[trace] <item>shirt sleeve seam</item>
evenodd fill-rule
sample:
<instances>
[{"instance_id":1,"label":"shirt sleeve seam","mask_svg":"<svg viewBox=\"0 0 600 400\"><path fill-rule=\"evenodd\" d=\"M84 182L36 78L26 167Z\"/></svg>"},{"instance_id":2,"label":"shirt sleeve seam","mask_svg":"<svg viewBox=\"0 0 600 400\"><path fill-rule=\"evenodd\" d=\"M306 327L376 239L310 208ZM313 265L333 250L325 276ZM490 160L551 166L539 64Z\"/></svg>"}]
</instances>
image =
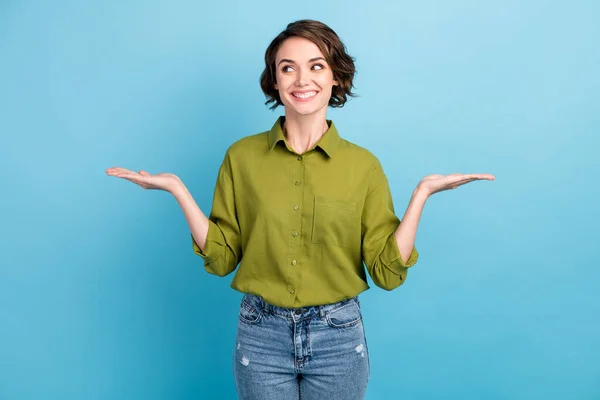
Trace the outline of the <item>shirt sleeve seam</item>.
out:
<instances>
[{"instance_id":1,"label":"shirt sleeve seam","mask_svg":"<svg viewBox=\"0 0 600 400\"><path fill-rule=\"evenodd\" d=\"M375 194L377 192L383 187L387 184L387 179L382 170L383 177L383 181L377 186L368 192L366 197L368 198ZM370 177L369 178L369 182L372 182L373 175L376 169L377 169L377 165L373 164L369 173Z\"/></svg>"}]
</instances>

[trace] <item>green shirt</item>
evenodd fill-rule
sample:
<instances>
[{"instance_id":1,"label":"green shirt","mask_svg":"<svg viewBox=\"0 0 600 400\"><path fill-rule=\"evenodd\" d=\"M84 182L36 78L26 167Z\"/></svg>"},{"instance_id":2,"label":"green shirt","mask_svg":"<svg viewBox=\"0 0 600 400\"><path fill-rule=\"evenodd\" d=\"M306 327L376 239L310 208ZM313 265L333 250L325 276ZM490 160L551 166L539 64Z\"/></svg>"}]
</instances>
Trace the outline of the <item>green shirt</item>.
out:
<instances>
[{"instance_id":1,"label":"green shirt","mask_svg":"<svg viewBox=\"0 0 600 400\"><path fill-rule=\"evenodd\" d=\"M414 248L407 263L403 263L394 234L400 222L395 214L387 179L377 158L367 150L341 138L332 122L328 120L329 128L314 148L301 155L294 152L287 144L281 128L285 117L280 117L269 131L243 138L232 145L227 151L218 174L205 247L203 252L192 239L195 253L204 259L205 269L212 274L224 276L238 268L231 286L238 291L262 296L267 303L282 307L295 308L333 303L355 296L368 288L365 267L374 283L389 291L404 283L408 268L417 261L418 253Z\"/></svg>"}]
</instances>

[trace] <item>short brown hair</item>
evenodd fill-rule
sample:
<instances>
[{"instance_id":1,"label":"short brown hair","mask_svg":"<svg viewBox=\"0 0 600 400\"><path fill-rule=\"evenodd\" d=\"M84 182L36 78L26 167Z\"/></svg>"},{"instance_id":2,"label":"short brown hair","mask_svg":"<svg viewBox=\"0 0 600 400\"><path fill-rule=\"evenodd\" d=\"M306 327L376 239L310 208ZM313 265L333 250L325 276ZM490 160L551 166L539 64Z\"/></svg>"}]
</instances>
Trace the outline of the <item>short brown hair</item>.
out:
<instances>
[{"instance_id":1,"label":"short brown hair","mask_svg":"<svg viewBox=\"0 0 600 400\"><path fill-rule=\"evenodd\" d=\"M275 88L276 80L275 57L277 52L284 41L291 37L302 37L316 44L319 48L333 72L333 76L339 85L333 87L331 97L329 101L329 107L343 107L347 100L347 96L355 96L352 91L355 72L354 58L347 53L346 48L336 33L330 27L319 21L305 19L290 23L269 45L265 53L265 68L260 77L261 88L267 98L265 104L274 103L270 108L274 109L282 103L278 92Z\"/></svg>"}]
</instances>

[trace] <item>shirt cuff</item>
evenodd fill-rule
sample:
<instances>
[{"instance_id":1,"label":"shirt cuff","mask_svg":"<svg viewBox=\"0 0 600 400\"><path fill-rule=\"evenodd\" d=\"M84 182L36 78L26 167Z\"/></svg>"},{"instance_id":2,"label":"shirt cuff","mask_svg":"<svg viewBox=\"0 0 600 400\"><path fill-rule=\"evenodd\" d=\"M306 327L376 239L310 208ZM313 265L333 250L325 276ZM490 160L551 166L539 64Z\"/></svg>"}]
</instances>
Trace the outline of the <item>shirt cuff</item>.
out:
<instances>
[{"instance_id":1,"label":"shirt cuff","mask_svg":"<svg viewBox=\"0 0 600 400\"><path fill-rule=\"evenodd\" d=\"M404 262L400 253L394 233L388 239L381 255L381 259L386 267L394 273L398 275L404 274L407 268L413 266L417 262L419 255L415 247L413 245L413 249L406 263Z\"/></svg>"},{"instance_id":2,"label":"shirt cuff","mask_svg":"<svg viewBox=\"0 0 600 400\"><path fill-rule=\"evenodd\" d=\"M209 220L209 226L205 243L204 250L200 249L200 248L191 234L192 244L194 253L199 256L203 258L207 264L212 262L220 257L222 253L222 246L219 241L223 237L218 233L219 229L214 222Z\"/></svg>"}]
</instances>

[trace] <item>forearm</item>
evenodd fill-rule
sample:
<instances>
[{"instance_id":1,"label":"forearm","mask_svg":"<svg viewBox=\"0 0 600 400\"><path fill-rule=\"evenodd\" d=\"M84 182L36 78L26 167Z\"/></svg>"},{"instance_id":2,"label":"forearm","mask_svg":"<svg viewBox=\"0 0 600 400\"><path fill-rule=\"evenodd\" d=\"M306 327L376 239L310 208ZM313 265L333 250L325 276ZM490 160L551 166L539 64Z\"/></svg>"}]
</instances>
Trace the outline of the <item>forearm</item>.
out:
<instances>
[{"instance_id":1,"label":"forearm","mask_svg":"<svg viewBox=\"0 0 600 400\"><path fill-rule=\"evenodd\" d=\"M209 226L209 220L201 210L184 184L181 184L171 191L171 192L179 204L183 212L195 242L201 250L204 250Z\"/></svg>"},{"instance_id":2,"label":"forearm","mask_svg":"<svg viewBox=\"0 0 600 400\"><path fill-rule=\"evenodd\" d=\"M418 186L414 191L400 224L394 234L403 261L407 262L413 250L418 226L426 200L430 196Z\"/></svg>"}]
</instances>

